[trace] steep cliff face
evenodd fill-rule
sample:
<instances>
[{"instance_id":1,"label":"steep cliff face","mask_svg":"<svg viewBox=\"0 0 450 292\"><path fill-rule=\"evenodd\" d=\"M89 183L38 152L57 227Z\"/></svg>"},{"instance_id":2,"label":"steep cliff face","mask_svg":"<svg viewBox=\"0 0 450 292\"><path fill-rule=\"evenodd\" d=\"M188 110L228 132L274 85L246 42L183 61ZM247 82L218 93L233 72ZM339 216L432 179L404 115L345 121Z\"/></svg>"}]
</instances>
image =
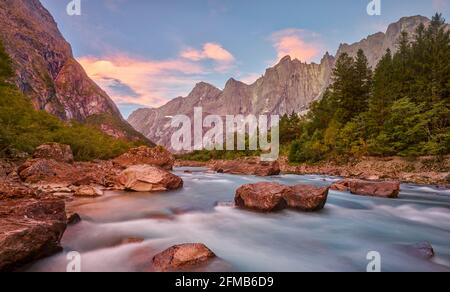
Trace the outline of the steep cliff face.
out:
<instances>
[{"instance_id":1,"label":"steep cliff face","mask_svg":"<svg viewBox=\"0 0 450 292\"><path fill-rule=\"evenodd\" d=\"M79 63L74 59L70 45L65 40L59 31L54 19L38 0L1 0L0 5L0 39L13 62L16 77L14 81L21 91L31 98L34 106L38 110L44 110L66 121L73 120L84 122L89 118L96 115L109 116L109 120L113 120L120 125L120 129L111 124L97 124L98 128L108 128L110 133L119 138L142 139L141 135L134 131L121 116L119 111L108 95L89 78Z\"/></svg>"},{"instance_id":2,"label":"steep cliff face","mask_svg":"<svg viewBox=\"0 0 450 292\"><path fill-rule=\"evenodd\" d=\"M306 112L313 101L319 99L326 88L330 85L333 67L336 59L327 52L319 64L306 64L287 56L272 68L267 69L263 77L250 85L231 79L227 83L223 91L204 83L198 84L188 97L180 97L157 109L140 109L133 113L129 119L130 124L150 139L160 144L170 148L170 136L174 131L170 126L171 116L179 114L192 115L194 106L202 106L205 114L211 113L220 115L251 114L289 114L293 112L300 113ZM362 41L352 44L341 44L338 50L336 56L346 53L352 56L356 56L358 50L363 49L368 58L370 65L374 68L385 53L388 48L395 52L397 47L397 43L402 31L406 31L412 38L418 25L422 23L426 25L431 21L427 18L420 16L402 18L397 22L390 25L385 33L381 32L370 36Z\"/></svg>"},{"instance_id":3,"label":"steep cliff face","mask_svg":"<svg viewBox=\"0 0 450 292\"><path fill-rule=\"evenodd\" d=\"M130 116L128 120L137 130L156 143L170 148L171 135L175 130L170 127L171 117L175 115L182 114L193 117L194 107L202 107L204 115L211 114L216 114L221 116L239 114L280 114L304 111L312 101L319 98L329 84L332 67L334 63L334 58L328 54L322 59L321 64L308 64L292 59L288 56L282 59L279 64L267 70L264 76L251 85L232 79L227 82L223 91L207 83L198 83L187 97L178 97L160 108L156 109L139 109Z\"/></svg>"},{"instance_id":4,"label":"steep cliff face","mask_svg":"<svg viewBox=\"0 0 450 292\"><path fill-rule=\"evenodd\" d=\"M370 36L365 39L353 44L341 44L336 55L338 56L343 53L347 53L351 56L356 56L358 50L363 49L369 61L369 66L370 64L374 69L385 53L388 48L394 53L397 49L397 42L403 31L407 32L411 39L414 37L417 28L421 23L427 25L431 22L427 17L419 16L414 16L408 17L401 18L398 22L390 24L386 32L380 32Z\"/></svg>"}]
</instances>

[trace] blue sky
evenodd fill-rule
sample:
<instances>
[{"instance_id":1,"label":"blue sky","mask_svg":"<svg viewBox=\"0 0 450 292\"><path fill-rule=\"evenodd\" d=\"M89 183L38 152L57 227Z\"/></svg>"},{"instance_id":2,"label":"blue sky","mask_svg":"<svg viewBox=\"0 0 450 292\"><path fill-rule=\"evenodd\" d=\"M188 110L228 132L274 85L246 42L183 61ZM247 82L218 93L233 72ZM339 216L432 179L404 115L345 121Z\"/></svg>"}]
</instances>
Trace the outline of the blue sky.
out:
<instances>
[{"instance_id":1,"label":"blue sky","mask_svg":"<svg viewBox=\"0 0 450 292\"><path fill-rule=\"evenodd\" d=\"M386 30L388 24L404 16L418 15L430 16L437 11L441 11L446 19L450 19L450 0L381 0L383 13L379 16L369 16L365 10L370 0L317 0L313 1L299 0L81 0L82 16L68 16L65 7L71 0L40 0L52 14L66 39L71 43L75 56L94 80L110 94L125 116L138 107L158 107L174 97L187 95L197 82L205 81L221 88L230 77L250 83L263 74L266 68L273 65L285 54L290 54L306 62L318 62L327 50L333 55L341 42L352 43L376 32Z\"/></svg>"}]
</instances>

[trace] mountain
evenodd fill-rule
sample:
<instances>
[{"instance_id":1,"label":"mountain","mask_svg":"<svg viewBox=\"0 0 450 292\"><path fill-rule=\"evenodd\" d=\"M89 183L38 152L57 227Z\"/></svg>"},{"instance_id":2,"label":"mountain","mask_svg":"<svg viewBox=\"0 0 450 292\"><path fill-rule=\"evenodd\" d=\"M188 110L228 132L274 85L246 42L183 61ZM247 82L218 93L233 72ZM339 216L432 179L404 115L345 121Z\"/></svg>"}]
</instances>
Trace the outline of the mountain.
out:
<instances>
[{"instance_id":1,"label":"mountain","mask_svg":"<svg viewBox=\"0 0 450 292\"><path fill-rule=\"evenodd\" d=\"M198 84L187 97L179 97L172 100L165 105L157 109L140 109L131 114L128 120L137 130L156 143L170 148L171 134L175 131L170 126L171 116L182 114L193 116L194 107L203 107L204 114L215 114L224 116L228 114L280 114L305 111L311 102L319 98L329 84L332 66L335 58L326 53L320 64L309 64L303 63L298 60L293 60L288 56L282 59L279 64L267 70L264 76L251 85L232 79L228 81L222 91L212 85L203 82Z\"/></svg>"},{"instance_id":2,"label":"mountain","mask_svg":"<svg viewBox=\"0 0 450 292\"><path fill-rule=\"evenodd\" d=\"M147 139L132 128L122 117L116 106L106 93L89 78L82 67L73 56L71 47L61 34L54 19L38 0L0 0L0 39L7 53L12 60L16 78L12 80L22 92L30 98L36 110L44 110L65 121L75 120L79 122L92 124L111 136L133 140Z\"/></svg>"},{"instance_id":3,"label":"mountain","mask_svg":"<svg viewBox=\"0 0 450 292\"><path fill-rule=\"evenodd\" d=\"M397 22L389 25L386 32L380 32L369 36L359 42L350 45L348 44L341 44L336 55L338 56L343 53L346 53L353 57L355 57L359 49L363 49L369 61L369 65L374 69L384 55L387 49L389 49L393 52L395 52L397 48L397 41L401 35L402 31L406 31L412 39L416 29L422 23L427 26L430 22L429 18L422 16L413 16L411 17L406 17L402 18Z\"/></svg>"},{"instance_id":4,"label":"mountain","mask_svg":"<svg viewBox=\"0 0 450 292\"><path fill-rule=\"evenodd\" d=\"M272 68L267 69L264 75L254 83L250 85L231 79L227 82L223 92L211 85L204 83L197 84L192 92L186 97L179 97L170 101L165 105L157 109L139 109L132 114L128 120L132 126L153 141L170 148L170 137L174 130L170 126L170 117L179 114L192 115L194 106L202 106L206 115L210 113L219 115L252 114L289 114L293 112L300 113L306 112L312 102L320 98L324 91L332 81L331 76L336 58L326 53L319 64L307 64L287 56ZM362 41L352 44L341 44L336 54L338 56L345 52L354 57L359 49L363 49L368 58L370 65L374 68L387 49L396 50L396 43L402 31L407 31L412 37L419 23L429 24L430 20L422 16L415 16L411 17L405 17L390 25L385 33L381 32L370 36Z\"/></svg>"}]
</instances>

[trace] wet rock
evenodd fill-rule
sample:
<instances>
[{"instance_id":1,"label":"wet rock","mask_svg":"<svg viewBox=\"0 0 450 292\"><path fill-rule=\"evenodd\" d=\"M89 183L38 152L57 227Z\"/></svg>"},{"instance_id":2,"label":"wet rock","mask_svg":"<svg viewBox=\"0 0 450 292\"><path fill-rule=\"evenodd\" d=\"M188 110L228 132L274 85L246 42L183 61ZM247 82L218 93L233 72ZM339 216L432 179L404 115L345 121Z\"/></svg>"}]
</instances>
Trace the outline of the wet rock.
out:
<instances>
[{"instance_id":1,"label":"wet rock","mask_svg":"<svg viewBox=\"0 0 450 292\"><path fill-rule=\"evenodd\" d=\"M285 199L289 208L291 208L303 211L318 211L324 208L328 197L329 187L316 187L308 185L297 185L290 188L294 191L284 194L284 199Z\"/></svg>"},{"instance_id":2,"label":"wet rock","mask_svg":"<svg viewBox=\"0 0 450 292\"><path fill-rule=\"evenodd\" d=\"M265 212L270 212L277 211L288 208L304 211L317 211L323 209L327 200L329 188L325 187L322 188L306 185L286 186L275 183L271 183L263 182L264 183L251 184L242 186L236 191L235 202L236 206L238 207Z\"/></svg>"},{"instance_id":3,"label":"wet rock","mask_svg":"<svg viewBox=\"0 0 450 292\"><path fill-rule=\"evenodd\" d=\"M434 257L435 255L434 249L433 249L432 245L428 242L421 242L411 246L411 249L412 253L416 255L425 259L430 259Z\"/></svg>"},{"instance_id":4,"label":"wet rock","mask_svg":"<svg viewBox=\"0 0 450 292\"><path fill-rule=\"evenodd\" d=\"M79 197L98 197L103 195L103 191L100 189L96 187L92 186L83 186L75 188L74 196Z\"/></svg>"},{"instance_id":5,"label":"wet rock","mask_svg":"<svg viewBox=\"0 0 450 292\"><path fill-rule=\"evenodd\" d=\"M399 194L400 190L400 183L391 181L382 181L378 182L353 179L347 179L336 183L331 186L331 189L336 191L349 192L356 195L369 196L379 197L386 198L397 198Z\"/></svg>"},{"instance_id":6,"label":"wet rock","mask_svg":"<svg viewBox=\"0 0 450 292\"><path fill-rule=\"evenodd\" d=\"M280 210L284 209L288 206L286 200L283 198L288 195L293 195L293 190L289 187L274 183L261 182L261 183L244 185L239 188L236 192L235 203L237 207L245 208L263 212L271 212Z\"/></svg>"},{"instance_id":7,"label":"wet rock","mask_svg":"<svg viewBox=\"0 0 450 292\"><path fill-rule=\"evenodd\" d=\"M141 146L143 147L134 148L130 150L126 153L114 159L114 162L122 167L129 167L135 165L146 165L146 164L160 167L166 170L172 170L175 162L175 159L172 153L171 153L162 147L158 147L150 148L145 146Z\"/></svg>"},{"instance_id":8,"label":"wet rock","mask_svg":"<svg viewBox=\"0 0 450 292\"><path fill-rule=\"evenodd\" d=\"M271 176L280 174L280 167L278 161L270 162L265 162L260 160L256 158L250 158L246 159L227 161L213 161L210 166L213 170L219 173L238 174L250 175L263 176Z\"/></svg>"},{"instance_id":9,"label":"wet rock","mask_svg":"<svg viewBox=\"0 0 450 292\"><path fill-rule=\"evenodd\" d=\"M67 212L67 224L70 225L75 225L81 222L82 220L81 216L77 213Z\"/></svg>"},{"instance_id":10,"label":"wet rock","mask_svg":"<svg viewBox=\"0 0 450 292\"><path fill-rule=\"evenodd\" d=\"M147 165L136 165L128 168L117 177L118 188L130 191L143 192L165 191L178 189L183 186L183 180L179 177L161 168Z\"/></svg>"},{"instance_id":11,"label":"wet rock","mask_svg":"<svg viewBox=\"0 0 450 292\"><path fill-rule=\"evenodd\" d=\"M188 269L193 269L198 267L198 266L207 264L217 257L215 254L203 244L197 243L187 244L177 245L170 248L157 255L153 258L152 263L154 270L158 272L167 272L184 271Z\"/></svg>"},{"instance_id":12,"label":"wet rock","mask_svg":"<svg viewBox=\"0 0 450 292\"><path fill-rule=\"evenodd\" d=\"M52 159L61 162L72 163L74 160L73 152L70 146L56 143L47 143L49 144L44 144L36 148L32 158L39 159Z\"/></svg>"},{"instance_id":13,"label":"wet rock","mask_svg":"<svg viewBox=\"0 0 450 292\"><path fill-rule=\"evenodd\" d=\"M0 271L12 271L28 263L53 254L62 250L60 243L61 238L66 228L66 223L65 204L62 200L48 199L41 200L29 199L0 201Z\"/></svg>"}]
</instances>

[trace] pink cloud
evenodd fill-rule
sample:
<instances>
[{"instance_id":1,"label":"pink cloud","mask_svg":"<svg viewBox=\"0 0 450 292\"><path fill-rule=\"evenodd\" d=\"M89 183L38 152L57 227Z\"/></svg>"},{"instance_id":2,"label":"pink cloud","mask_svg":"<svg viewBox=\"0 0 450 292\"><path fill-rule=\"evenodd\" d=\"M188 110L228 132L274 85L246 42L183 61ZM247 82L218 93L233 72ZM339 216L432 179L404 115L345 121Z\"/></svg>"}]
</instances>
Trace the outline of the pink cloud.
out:
<instances>
[{"instance_id":1,"label":"pink cloud","mask_svg":"<svg viewBox=\"0 0 450 292\"><path fill-rule=\"evenodd\" d=\"M323 47L318 39L318 35L313 33L308 32L304 30L298 29L286 29L281 31L275 32L270 38L277 53L277 61L288 55L295 59L305 62L310 62L314 61L318 57L319 57L323 50Z\"/></svg>"},{"instance_id":2,"label":"pink cloud","mask_svg":"<svg viewBox=\"0 0 450 292\"><path fill-rule=\"evenodd\" d=\"M186 94L191 89L192 85L200 81L201 77L205 70L202 66L191 61L180 59L158 61L135 58L122 54L99 58L93 57L83 57L78 60L89 76L103 88L112 98L117 103L136 103L156 107L165 104L170 98ZM111 86L118 84L130 90L123 91L118 90L116 86ZM134 94L129 94L130 91Z\"/></svg>"},{"instance_id":3,"label":"pink cloud","mask_svg":"<svg viewBox=\"0 0 450 292\"><path fill-rule=\"evenodd\" d=\"M208 60L212 60L216 62L216 68L215 66L216 71L223 72L231 68L235 60L234 56L230 52L224 48L220 44L214 43L206 43L201 50L194 49L192 48L188 48L181 52L180 56L185 59L198 62L199 61Z\"/></svg>"}]
</instances>

